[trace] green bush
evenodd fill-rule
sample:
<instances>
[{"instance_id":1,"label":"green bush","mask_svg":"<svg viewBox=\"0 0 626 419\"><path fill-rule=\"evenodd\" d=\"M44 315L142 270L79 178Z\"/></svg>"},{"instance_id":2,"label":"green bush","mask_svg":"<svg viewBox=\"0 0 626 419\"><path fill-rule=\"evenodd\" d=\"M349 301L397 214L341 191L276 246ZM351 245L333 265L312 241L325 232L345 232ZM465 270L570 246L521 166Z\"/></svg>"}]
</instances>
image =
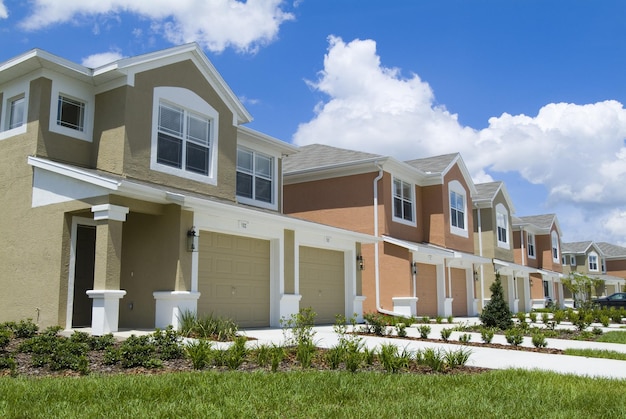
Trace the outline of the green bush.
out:
<instances>
[{"instance_id":1,"label":"green bush","mask_svg":"<svg viewBox=\"0 0 626 419\"><path fill-rule=\"evenodd\" d=\"M465 333L459 336L459 341L462 343L469 343L471 340L471 335L467 333Z\"/></svg>"},{"instance_id":2,"label":"green bush","mask_svg":"<svg viewBox=\"0 0 626 419\"><path fill-rule=\"evenodd\" d=\"M123 368L141 367L150 368L157 368L162 366L162 362L157 358L155 347L150 340L150 336L146 335L140 336L132 335L124 341L119 349L119 357L117 358Z\"/></svg>"},{"instance_id":3,"label":"green bush","mask_svg":"<svg viewBox=\"0 0 626 419\"><path fill-rule=\"evenodd\" d=\"M2 351L7 347L10 342L12 337L12 333L10 330L4 329L0 329L0 351Z\"/></svg>"},{"instance_id":4,"label":"green bush","mask_svg":"<svg viewBox=\"0 0 626 419\"><path fill-rule=\"evenodd\" d=\"M417 328L419 332L420 336L420 338L425 339L427 339L429 334L431 333L431 327L427 325L422 325Z\"/></svg>"},{"instance_id":5,"label":"green bush","mask_svg":"<svg viewBox=\"0 0 626 419\"><path fill-rule=\"evenodd\" d=\"M199 370L205 368L209 364L211 356L211 350L212 344L204 339L199 339L189 343L185 347L185 353L187 357L192 361L193 368Z\"/></svg>"},{"instance_id":6,"label":"green bush","mask_svg":"<svg viewBox=\"0 0 626 419\"><path fill-rule=\"evenodd\" d=\"M510 345L517 346L518 346L523 343L524 334L522 330L519 328L510 328L512 329L508 329L505 333L505 337L507 341Z\"/></svg>"},{"instance_id":7,"label":"green bush","mask_svg":"<svg viewBox=\"0 0 626 419\"><path fill-rule=\"evenodd\" d=\"M544 334L540 333L536 333L532 335L532 342L535 347L539 348L543 348L547 347L547 341Z\"/></svg>"},{"instance_id":8,"label":"green bush","mask_svg":"<svg viewBox=\"0 0 626 419\"><path fill-rule=\"evenodd\" d=\"M16 323L11 323L11 327L13 331L14 336L17 338L30 338L35 336L40 328L36 324L32 322L32 319L25 319L27 320L22 320Z\"/></svg>"},{"instance_id":9,"label":"green bush","mask_svg":"<svg viewBox=\"0 0 626 419\"><path fill-rule=\"evenodd\" d=\"M445 328L441 330L441 338L446 342L448 341L451 335L452 331L452 329L450 328Z\"/></svg>"},{"instance_id":10,"label":"green bush","mask_svg":"<svg viewBox=\"0 0 626 419\"><path fill-rule=\"evenodd\" d=\"M562 310L555 310L553 314L553 320L557 325L561 323L565 318L566 316L564 311Z\"/></svg>"},{"instance_id":11,"label":"green bush","mask_svg":"<svg viewBox=\"0 0 626 419\"><path fill-rule=\"evenodd\" d=\"M286 351L283 347L279 345L273 344L272 348L271 349L271 368L272 372L276 372L281 363L284 359L286 355Z\"/></svg>"},{"instance_id":12,"label":"green bush","mask_svg":"<svg viewBox=\"0 0 626 419\"><path fill-rule=\"evenodd\" d=\"M483 327L480 329L481 337L482 341L487 344L491 343L494 336L494 328Z\"/></svg>"},{"instance_id":13,"label":"green bush","mask_svg":"<svg viewBox=\"0 0 626 419\"><path fill-rule=\"evenodd\" d=\"M174 330L170 324L165 330L156 329L156 331L151 335L152 341L155 345L160 359L164 360L179 359L184 356L184 350L180 342L180 338L178 332Z\"/></svg>"},{"instance_id":14,"label":"green bush","mask_svg":"<svg viewBox=\"0 0 626 419\"><path fill-rule=\"evenodd\" d=\"M421 353L420 359L420 363L429 367L436 372L441 372L445 369L446 365L446 357L444 352L438 349L432 348L425 348Z\"/></svg>"},{"instance_id":15,"label":"green bush","mask_svg":"<svg viewBox=\"0 0 626 419\"><path fill-rule=\"evenodd\" d=\"M480 316L480 319L483 325L487 327L496 327L502 330L508 329L512 327L513 323L511 316L512 315L507 302L504 300L502 284L501 283L500 274L496 271L495 281L490 285L491 298L488 304L484 308Z\"/></svg>"},{"instance_id":16,"label":"green bush","mask_svg":"<svg viewBox=\"0 0 626 419\"><path fill-rule=\"evenodd\" d=\"M406 325L405 323L398 323L395 325L397 336L400 337L405 337L407 336Z\"/></svg>"},{"instance_id":17,"label":"green bush","mask_svg":"<svg viewBox=\"0 0 626 419\"><path fill-rule=\"evenodd\" d=\"M450 368L454 368L458 367L463 366L468 362L470 357L472 353L471 349L467 348L461 348L457 350L451 350L445 351L444 356L445 361L446 365Z\"/></svg>"},{"instance_id":18,"label":"green bush","mask_svg":"<svg viewBox=\"0 0 626 419\"><path fill-rule=\"evenodd\" d=\"M242 365L245 360L248 353L248 350L246 346L247 338L244 336L238 336L231 345L225 352L225 363L229 369L234 370L238 368Z\"/></svg>"}]
</instances>

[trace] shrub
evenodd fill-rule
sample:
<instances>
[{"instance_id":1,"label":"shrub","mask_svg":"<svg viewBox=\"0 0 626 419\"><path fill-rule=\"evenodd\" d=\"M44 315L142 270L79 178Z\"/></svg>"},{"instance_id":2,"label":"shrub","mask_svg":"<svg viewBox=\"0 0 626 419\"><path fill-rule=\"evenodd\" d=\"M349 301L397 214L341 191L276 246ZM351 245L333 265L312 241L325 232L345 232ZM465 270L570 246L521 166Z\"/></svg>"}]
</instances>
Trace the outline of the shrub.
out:
<instances>
[{"instance_id":1,"label":"shrub","mask_svg":"<svg viewBox=\"0 0 626 419\"><path fill-rule=\"evenodd\" d=\"M540 333L536 333L532 335L532 342L535 347L539 348L543 348L547 347L547 341L544 334Z\"/></svg>"},{"instance_id":2,"label":"shrub","mask_svg":"<svg viewBox=\"0 0 626 419\"><path fill-rule=\"evenodd\" d=\"M438 349L432 348L425 348L421 354L420 361L424 365L429 367L436 372L440 372L444 370L446 366L446 360L444 352Z\"/></svg>"},{"instance_id":3,"label":"shrub","mask_svg":"<svg viewBox=\"0 0 626 419\"><path fill-rule=\"evenodd\" d=\"M0 329L0 351L3 351L8 345L12 337L12 333L10 330L4 329Z\"/></svg>"},{"instance_id":4,"label":"shrub","mask_svg":"<svg viewBox=\"0 0 626 419\"><path fill-rule=\"evenodd\" d=\"M340 365L343 360L344 356L344 348L339 345L329 349L326 353L325 357L331 369L337 369Z\"/></svg>"},{"instance_id":5,"label":"shrub","mask_svg":"<svg viewBox=\"0 0 626 419\"><path fill-rule=\"evenodd\" d=\"M13 333L16 338L30 338L35 336L39 329L39 328L36 324L32 322L32 319L21 320L21 321L17 323L12 323L11 326Z\"/></svg>"},{"instance_id":6,"label":"shrub","mask_svg":"<svg viewBox=\"0 0 626 419\"><path fill-rule=\"evenodd\" d=\"M255 354L256 361L259 366L263 367L267 366L270 362L271 358L271 347L266 344L261 344L256 347Z\"/></svg>"},{"instance_id":7,"label":"shrub","mask_svg":"<svg viewBox=\"0 0 626 419\"><path fill-rule=\"evenodd\" d=\"M507 341L510 345L516 346L516 347L523 343L523 340L524 336L523 331L519 328L510 328L512 329L508 329L505 333L505 337Z\"/></svg>"},{"instance_id":8,"label":"shrub","mask_svg":"<svg viewBox=\"0 0 626 419\"><path fill-rule=\"evenodd\" d=\"M451 315L447 317L447 323L450 324L454 323L454 317Z\"/></svg>"},{"instance_id":9,"label":"shrub","mask_svg":"<svg viewBox=\"0 0 626 419\"><path fill-rule=\"evenodd\" d=\"M247 338L244 336L237 336L231 346L224 352L225 358L225 364L229 369L234 370L238 368L245 360L248 353L248 349L246 347Z\"/></svg>"},{"instance_id":10,"label":"shrub","mask_svg":"<svg viewBox=\"0 0 626 419\"><path fill-rule=\"evenodd\" d=\"M463 366L467 363L472 353L472 351L468 348L461 348L457 350L453 350L445 351L444 356L445 362L449 368L454 368L458 367Z\"/></svg>"},{"instance_id":11,"label":"shrub","mask_svg":"<svg viewBox=\"0 0 626 419\"><path fill-rule=\"evenodd\" d=\"M393 344L382 344L380 348L379 355L380 360L383 367L387 372L395 373L399 371L407 362L408 353L405 351L401 356L398 352L398 348Z\"/></svg>"},{"instance_id":12,"label":"shrub","mask_svg":"<svg viewBox=\"0 0 626 419\"><path fill-rule=\"evenodd\" d=\"M204 339L199 339L194 341L187 344L184 350L187 357L191 360L193 368L199 370L205 368L208 364L210 360L211 350L212 344Z\"/></svg>"},{"instance_id":13,"label":"shrub","mask_svg":"<svg viewBox=\"0 0 626 419\"><path fill-rule=\"evenodd\" d=\"M431 327L427 325L423 325L418 327L419 335L420 333L420 338L425 339L427 339L431 331Z\"/></svg>"},{"instance_id":14,"label":"shrub","mask_svg":"<svg viewBox=\"0 0 626 419\"><path fill-rule=\"evenodd\" d=\"M421 320L422 323L429 324L431 321L429 316L423 316Z\"/></svg>"},{"instance_id":15,"label":"shrub","mask_svg":"<svg viewBox=\"0 0 626 419\"><path fill-rule=\"evenodd\" d=\"M231 319L223 317L217 317L212 314L207 315L198 319L196 313L191 311L185 311L179 316L180 328L180 335L187 337L202 338L208 338L220 341L229 341L234 339L237 335L238 329L238 325Z\"/></svg>"},{"instance_id":16,"label":"shrub","mask_svg":"<svg viewBox=\"0 0 626 419\"><path fill-rule=\"evenodd\" d=\"M184 350L180 343L179 336L170 324L165 330L156 329L156 330L152 335L152 342L155 344L157 353L159 354L159 358L163 360L179 359L184 356Z\"/></svg>"},{"instance_id":17,"label":"shrub","mask_svg":"<svg viewBox=\"0 0 626 419\"><path fill-rule=\"evenodd\" d=\"M482 341L487 344L491 343L492 340L494 336L494 332L493 328L482 327L480 331Z\"/></svg>"},{"instance_id":18,"label":"shrub","mask_svg":"<svg viewBox=\"0 0 626 419\"><path fill-rule=\"evenodd\" d=\"M542 323L547 325L550 320L549 321L549 316L547 312L543 312L541 317L542 319Z\"/></svg>"},{"instance_id":19,"label":"shrub","mask_svg":"<svg viewBox=\"0 0 626 419\"><path fill-rule=\"evenodd\" d=\"M316 313L310 307L301 309L297 314L292 314L290 318L286 319L285 318L281 319L281 324L285 328L283 330L287 344L296 346L305 345L312 345L315 332L313 329L315 322Z\"/></svg>"},{"instance_id":20,"label":"shrub","mask_svg":"<svg viewBox=\"0 0 626 419\"><path fill-rule=\"evenodd\" d=\"M441 338L446 342L448 341L451 335L452 331L453 330L449 328L445 328L441 330Z\"/></svg>"},{"instance_id":21,"label":"shrub","mask_svg":"<svg viewBox=\"0 0 626 419\"><path fill-rule=\"evenodd\" d=\"M436 316L435 320L437 324L442 324L443 322L443 317L438 315L439 316Z\"/></svg>"},{"instance_id":22,"label":"shrub","mask_svg":"<svg viewBox=\"0 0 626 419\"><path fill-rule=\"evenodd\" d=\"M147 335L140 336L132 335L124 341L119 349L119 356L118 358L123 368L141 367L150 368L157 368L163 366L159 359L155 355L155 347L150 341L150 337Z\"/></svg>"},{"instance_id":23,"label":"shrub","mask_svg":"<svg viewBox=\"0 0 626 419\"><path fill-rule=\"evenodd\" d=\"M407 336L406 325L405 323L398 323L395 325L397 336L400 337L405 337Z\"/></svg>"},{"instance_id":24,"label":"shrub","mask_svg":"<svg viewBox=\"0 0 626 419\"><path fill-rule=\"evenodd\" d=\"M530 320L532 323L536 323L537 321L537 313L533 312L530 312L528 316L529 316ZM546 315L547 317L547 313L542 313L542 315Z\"/></svg>"},{"instance_id":25,"label":"shrub","mask_svg":"<svg viewBox=\"0 0 626 419\"><path fill-rule=\"evenodd\" d=\"M459 337L459 341L462 343L469 343L471 340L471 335L467 333L464 333Z\"/></svg>"},{"instance_id":26,"label":"shrub","mask_svg":"<svg viewBox=\"0 0 626 419\"><path fill-rule=\"evenodd\" d=\"M276 372L281 363L286 356L286 352L283 347L279 345L273 344L270 351L271 359L271 368L272 372Z\"/></svg>"},{"instance_id":27,"label":"shrub","mask_svg":"<svg viewBox=\"0 0 626 419\"><path fill-rule=\"evenodd\" d=\"M518 312L516 315L517 318L520 324L526 323L526 317L527 317L525 312Z\"/></svg>"},{"instance_id":28,"label":"shrub","mask_svg":"<svg viewBox=\"0 0 626 419\"><path fill-rule=\"evenodd\" d=\"M484 308L480 316L480 319L483 325L487 327L496 327L503 330L511 328L512 326L511 312L508 305L503 296L503 290L499 273L496 271L495 281L490 285L491 298L488 304Z\"/></svg>"},{"instance_id":29,"label":"shrub","mask_svg":"<svg viewBox=\"0 0 626 419\"><path fill-rule=\"evenodd\" d=\"M600 319L600 323L604 326L602 327L608 327L610 322L609 316L607 315L601 315L599 321Z\"/></svg>"},{"instance_id":30,"label":"shrub","mask_svg":"<svg viewBox=\"0 0 626 419\"><path fill-rule=\"evenodd\" d=\"M377 313L368 313L364 315L364 319L367 323L368 327L367 333L372 333L378 336L384 336L387 334L386 331L388 324L387 318L381 314Z\"/></svg>"},{"instance_id":31,"label":"shrub","mask_svg":"<svg viewBox=\"0 0 626 419\"><path fill-rule=\"evenodd\" d=\"M557 325L561 323L565 318L565 312L562 310L555 310L553 314L553 320Z\"/></svg>"}]
</instances>

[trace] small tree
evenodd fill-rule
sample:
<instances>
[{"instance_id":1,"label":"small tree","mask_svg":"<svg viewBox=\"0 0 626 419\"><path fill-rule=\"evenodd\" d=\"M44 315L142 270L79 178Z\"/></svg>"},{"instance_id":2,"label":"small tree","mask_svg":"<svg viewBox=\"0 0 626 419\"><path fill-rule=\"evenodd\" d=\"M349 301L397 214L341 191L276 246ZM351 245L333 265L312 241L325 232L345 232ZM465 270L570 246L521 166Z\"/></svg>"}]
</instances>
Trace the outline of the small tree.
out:
<instances>
[{"instance_id":1,"label":"small tree","mask_svg":"<svg viewBox=\"0 0 626 419\"><path fill-rule=\"evenodd\" d=\"M568 276L562 280L563 285L571 292L574 297L576 307L582 309L591 309L591 302L592 290L598 295L604 284L602 280L598 278L593 278L577 272L571 272Z\"/></svg>"},{"instance_id":2,"label":"small tree","mask_svg":"<svg viewBox=\"0 0 626 419\"><path fill-rule=\"evenodd\" d=\"M496 271L495 280L490 286L491 298L488 304L484 308L479 318L485 327L496 327L503 330L509 329L513 326L512 315L507 302L505 300L503 294L503 289L499 273Z\"/></svg>"}]
</instances>

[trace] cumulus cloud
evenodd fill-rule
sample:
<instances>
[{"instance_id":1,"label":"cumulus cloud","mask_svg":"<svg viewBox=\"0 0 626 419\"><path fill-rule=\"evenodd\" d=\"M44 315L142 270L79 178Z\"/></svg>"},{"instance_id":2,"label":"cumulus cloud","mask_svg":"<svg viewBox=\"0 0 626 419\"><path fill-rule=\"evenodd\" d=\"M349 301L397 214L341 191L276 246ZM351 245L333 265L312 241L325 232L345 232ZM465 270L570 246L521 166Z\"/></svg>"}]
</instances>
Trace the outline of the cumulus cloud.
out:
<instances>
[{"instance_id":1,"label":"cumulus cloud","mask_svg":"<svg viewBox=\"0 0 626 419\"><path fill-rule=\"evenodd\" d=\"M106 64L108 64L123 58L125 57L118 52L114 51L109 52L101 53L91 55L82 59L82 65L89 68L96 68Z\"/></svg>"},{"instance_id":2,"label":"cumulus cloud","mask_svg":"<svg viewBox=\"0 0 626 419\"><path fill-rule=\"evenodd\" d=\"M492 180L507 172L517 172L530 183L543 185L548 193L546 208L569 205L576 209L576 220L592 221L589 228L567 233L568 237L577 237L584 232L595 233L594 226L603 227L606 234L626 236L626 156L626 111L621 103L612 100L591 104L551 103L541 108L535 116L503 114L490 119L487 129L477 130L460 124L456 115L436 103L433 89L415 73L405 78L399 69L382 66L373 40L357 40L347 43L336 37L330 37L323 69L316 80L308 82L311 88L324 94L326 98L316 106L314 119L299 126L292 140L298 145L321 143L393 156L401 160L430 156L459 151L477 183ZM609 217L608 210L622 207L614 214ZM601 220L608 220L601 226ZM613 230L606 230L612 224Z\"/></svg>"},{"instance_id":3,"label":"cumulus cloud","mask_svg":"<svg viewBox=\"0 0 626 419\"><path fill-rule=\"evenodd\" d=\"M292 14L284 11L281 7L282 0L249 0L245 3L237 0L178 0L174 2L167 0L136 1L132 0L66 0L62 2L55 0L34 0L32 14L20 23L23 29L36 30L59 23L78 22L83 18L90 16L116 15L124 12L135 14L153 21L151 27L173 43L177 44L191 42L197 42L210 51L220 52L229 47L241 52L255 53L259 47L267 44L276 39L281 24L295 18Z\"/></svg>"},{"instance_id":4,"label":"cumulus cloud","mask_svg":"<svg viewBox=\"0 0 626 419\"><path fill-rule=\"evenodd\" d=\"M6 7L4 4L3 0L0 0L0 19L4 19L8 18L8 12Z\"/></svg>"}]
</instances>

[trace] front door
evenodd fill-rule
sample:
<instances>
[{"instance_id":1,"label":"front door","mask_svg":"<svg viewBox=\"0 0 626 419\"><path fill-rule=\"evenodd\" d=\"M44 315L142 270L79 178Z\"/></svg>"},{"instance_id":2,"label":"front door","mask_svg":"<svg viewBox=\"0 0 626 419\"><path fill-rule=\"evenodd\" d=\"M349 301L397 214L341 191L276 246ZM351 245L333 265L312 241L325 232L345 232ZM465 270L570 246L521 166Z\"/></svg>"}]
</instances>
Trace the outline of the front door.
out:
<instances>
[{"instance_id":1,"label":"front door","mask_svg":"<svg viewBox=\"0 0 626 419\"><path fill-rule=\"evenodd\" d=\"M87 296L86 291L93 289L94 283L94 271L96 226L78 224L76 232L74 278L73 301L72 327L91 327L92 317L92 300Z\"/></svg>"}]
</instances>

